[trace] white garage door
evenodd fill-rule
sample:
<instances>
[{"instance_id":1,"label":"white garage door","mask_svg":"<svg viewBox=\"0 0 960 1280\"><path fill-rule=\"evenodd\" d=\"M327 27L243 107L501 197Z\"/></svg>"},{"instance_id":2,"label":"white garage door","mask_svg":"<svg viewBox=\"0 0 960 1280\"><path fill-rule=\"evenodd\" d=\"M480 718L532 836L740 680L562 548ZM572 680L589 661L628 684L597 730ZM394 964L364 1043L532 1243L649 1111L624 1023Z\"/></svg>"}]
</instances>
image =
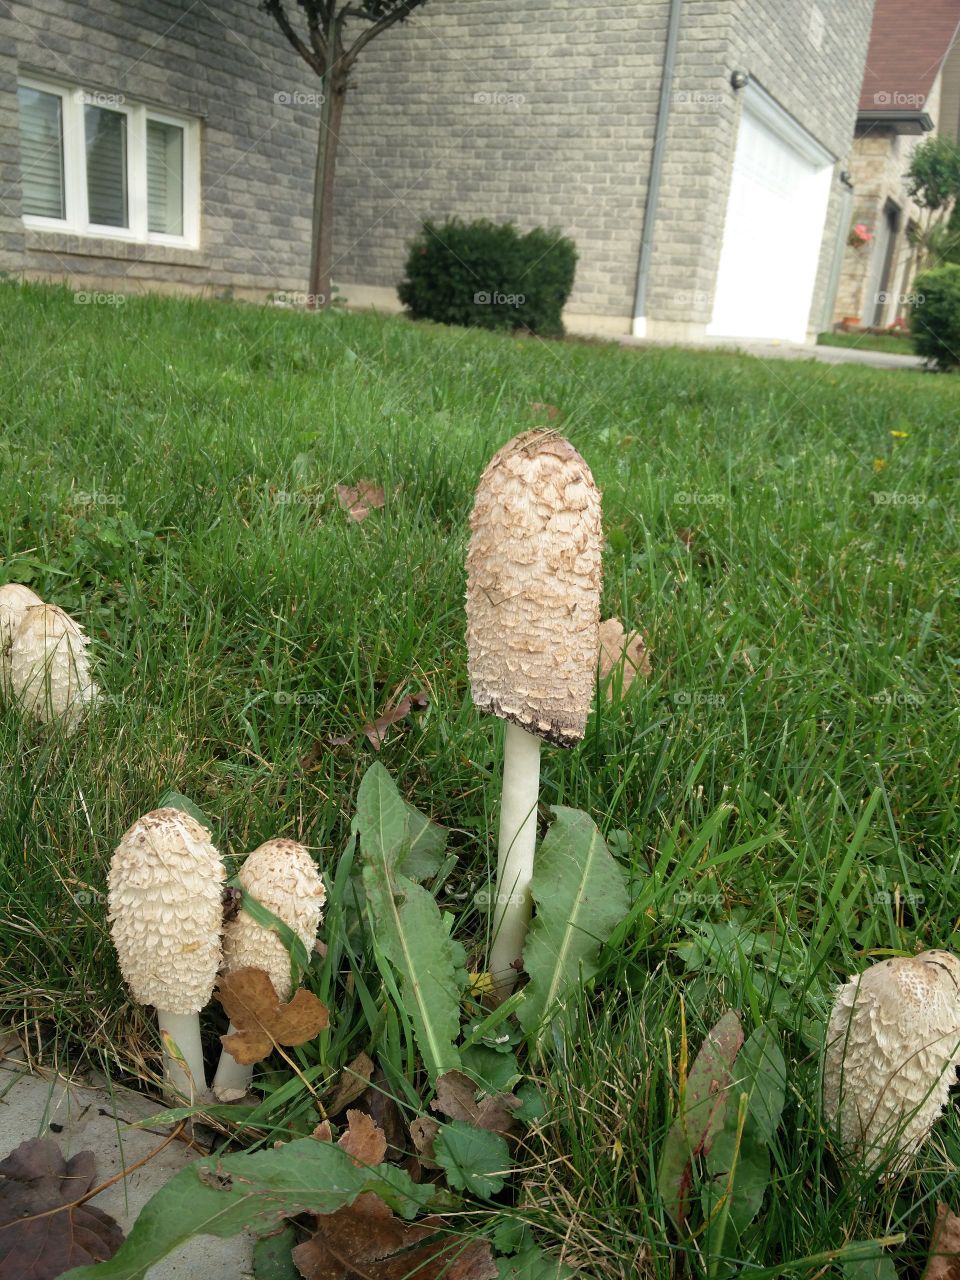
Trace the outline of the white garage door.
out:
<instances>
[{"instance_id":1,"label":"white garage door","mask_svg":"<svg viewBox=\"0 0 960 1280\"><path fill-rule=\"evenodd\" d=\"M738 136L711 319L707 335L805 341L824 227L833 166L833 157L758 87L748 83Z\"/></svg>"}]
</instances>

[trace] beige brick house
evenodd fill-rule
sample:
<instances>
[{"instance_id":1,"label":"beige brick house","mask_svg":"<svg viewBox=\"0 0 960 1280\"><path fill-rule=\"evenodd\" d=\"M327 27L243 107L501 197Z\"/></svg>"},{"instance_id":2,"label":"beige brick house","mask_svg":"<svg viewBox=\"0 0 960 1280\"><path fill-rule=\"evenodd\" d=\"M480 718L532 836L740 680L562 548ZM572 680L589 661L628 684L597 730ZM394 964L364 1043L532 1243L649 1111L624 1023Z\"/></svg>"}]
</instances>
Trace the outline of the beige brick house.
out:
<instances>
[{"instance_id":1,"label":"beige brick house","mask_svg":"<svg viewBox=\"0 0 960 1280\"><path fill-rule=\"evenodd\" d=\"M909 196L906 177L913 149L934 131L956 140L960 131L960 3L956 0L915 0L909 7L900 0L877 0L849 168L852 190L849 198L851 226L861 226L870 239L860 240L852 234L844 255L833 316L835 324L889 327L908 313L919 254L913 234L928 215Z\"/></svg>"},{"instance_id":2,"label":"beige brick house","mask_svg":"<svg viewBox=\"0 0 960 1280\"><path fill-rule=\"evenodd\" d=\"M580 264L566 319L575 330L695 339L715 336L807 339L831 314L849 213L841 173L848 168L874 0L608 0L431 0L406 23L373 42L360 59L346 109L338 168L334 279L349 302L394 307L408 244L423 220L456 215L556 226L576 240ZM168 0L0 0L0 270L29 277L66 278L78 288L224 290L255 298L306 288L318 85L253 0L205 0L189 6Z\"/></svg>"}]
</instances>

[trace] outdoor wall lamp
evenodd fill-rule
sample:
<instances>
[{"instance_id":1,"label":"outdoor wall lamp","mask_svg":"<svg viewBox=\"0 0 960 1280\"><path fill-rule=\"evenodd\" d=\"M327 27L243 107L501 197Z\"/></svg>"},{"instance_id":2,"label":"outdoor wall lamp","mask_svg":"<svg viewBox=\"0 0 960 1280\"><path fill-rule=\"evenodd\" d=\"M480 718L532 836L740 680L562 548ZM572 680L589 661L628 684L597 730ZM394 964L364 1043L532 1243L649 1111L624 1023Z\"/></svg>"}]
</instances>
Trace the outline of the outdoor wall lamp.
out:
<instances>
[{"instance_id":1,"label":"outdoor wall lamp","mask_svg":"<svg viewBox=\"0 0 960 1280\"><path fill-rule=\"evenodd\" d=\"M740 70L734 70L730 77L730 84L734 90L739 90L745 87L748 82L748 74Z\"/></svg>"}]
</instances>

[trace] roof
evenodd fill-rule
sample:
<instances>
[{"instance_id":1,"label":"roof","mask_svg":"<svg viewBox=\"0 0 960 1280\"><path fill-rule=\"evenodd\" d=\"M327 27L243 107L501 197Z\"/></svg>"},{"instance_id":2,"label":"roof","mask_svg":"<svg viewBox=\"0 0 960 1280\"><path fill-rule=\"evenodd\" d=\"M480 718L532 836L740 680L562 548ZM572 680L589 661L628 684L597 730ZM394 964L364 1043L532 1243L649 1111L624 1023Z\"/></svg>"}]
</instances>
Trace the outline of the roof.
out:
<instances>
[{"instance_id":1,"label":"roof","mask_svg":"<svg viewBox=\"0 0 960 1280\"><path fill-rule=\"evenodd\" d=\"M877 113L890 113L891 117L922 111L943 61L951 47L960 25L960 0L913 0L908 5L902 0L876 0L870 40L860 101L860 112L869 112L874 119Z\"/></svg>"}]
</instances>

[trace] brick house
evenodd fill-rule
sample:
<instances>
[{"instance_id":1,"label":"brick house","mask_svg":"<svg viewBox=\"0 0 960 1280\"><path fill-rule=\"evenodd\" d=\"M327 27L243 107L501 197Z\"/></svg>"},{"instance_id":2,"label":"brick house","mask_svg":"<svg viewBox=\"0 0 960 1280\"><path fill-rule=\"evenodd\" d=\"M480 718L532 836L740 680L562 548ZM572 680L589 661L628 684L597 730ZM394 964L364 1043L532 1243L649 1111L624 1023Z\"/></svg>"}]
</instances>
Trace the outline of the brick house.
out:
<instances>
[{"instance_id":1,"label":"brick house","mask_svg":"<svg viewBox=\"0 0 960 1280\"><path fill-rule=\"evenodd\" d=\"M566 319L575 330L695 340L715 336L806 339L831 315L849 214L845 185L874 0L845 0L839 20L822 0L513 0L430 0L423 10L364 50L346 108L338 167L334 278L350 303L394 308L407 245L423 220L454 214L557 226L576 240L581 260ZM0 0L0 270L27 277L66 278L78 288L227 291L256 299L306 288L318 85L253 0L123 1Z\"/></svg>"},{"instance_id":2,"label":"brick house","mask_svg":"<svg viewBox=\"0 0 960 1280\"><path fill-rule=\"evenodd\" d=\"M960 3L956 0L919 0L907 7L899 0L877 0L850 164L852 185L850 222L863 227L871 239L847 245L836 298L834 321L885 327L908 311L920 252L913 235L928 215L909 196L906 177L913 148L933 131L957 140L960 129Z\"/></svg>"}]
</instances>

